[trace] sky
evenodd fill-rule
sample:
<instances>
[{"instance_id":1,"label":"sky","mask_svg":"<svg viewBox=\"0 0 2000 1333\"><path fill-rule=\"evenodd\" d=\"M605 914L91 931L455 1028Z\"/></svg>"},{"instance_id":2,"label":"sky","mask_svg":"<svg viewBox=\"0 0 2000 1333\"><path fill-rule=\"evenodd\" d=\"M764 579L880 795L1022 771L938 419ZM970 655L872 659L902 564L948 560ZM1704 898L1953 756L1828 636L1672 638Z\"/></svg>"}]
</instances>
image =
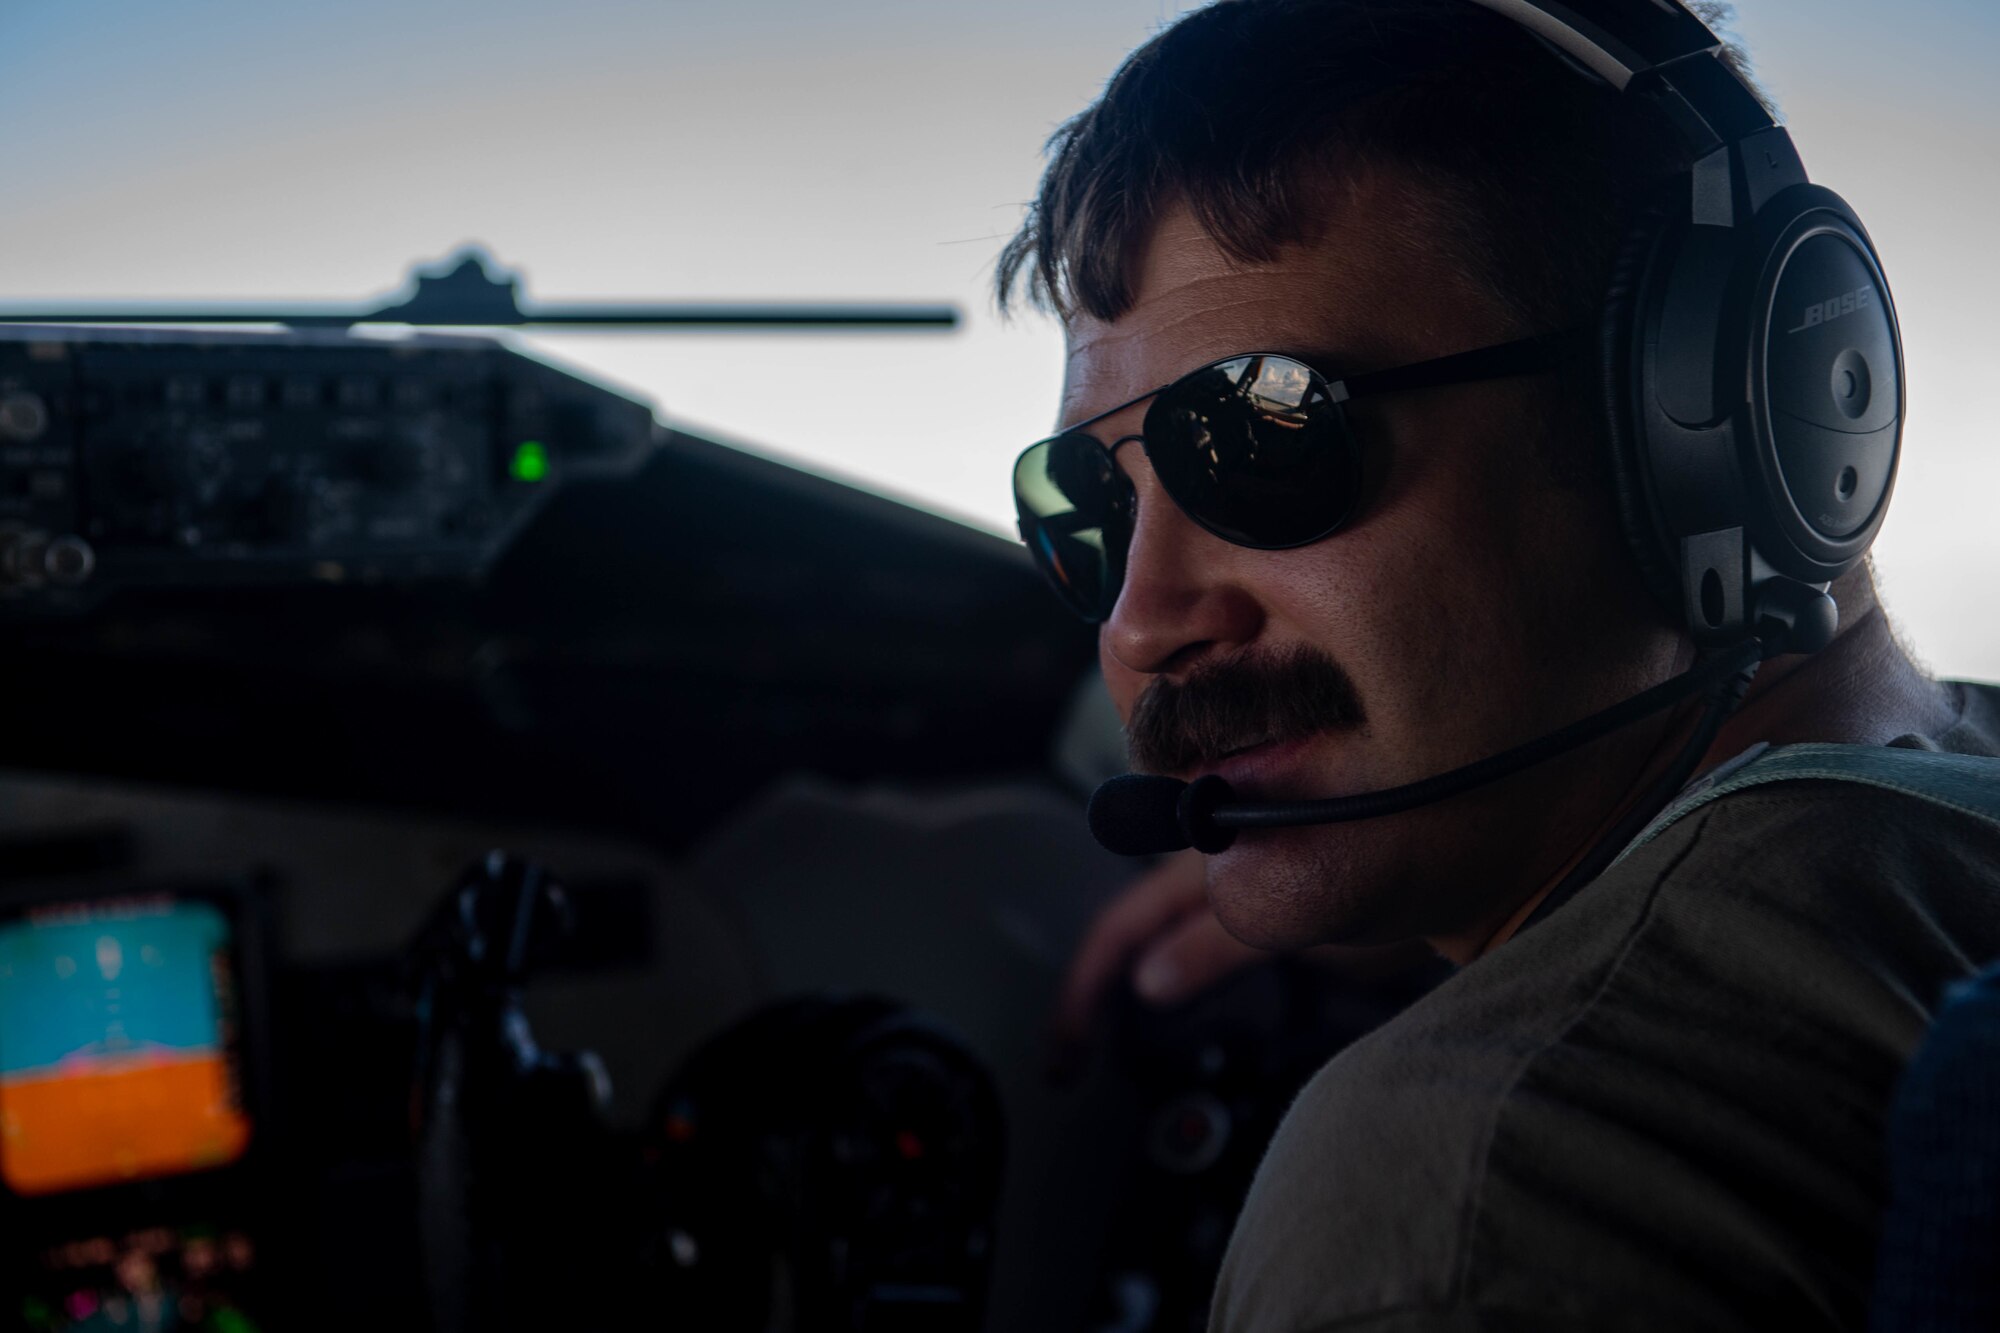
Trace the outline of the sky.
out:
<instances>
[{"instance_id":1,"label":"sky","mask_svg":"<svg viewBox=\"0 0 2000 1333\"><path fill-rule=\"evenodd\" d=\"M1170 0L1022 0L974 5L951 0L567 0L565 4L404 0L0 0L0 300L367 299L400 287L410 266L480 243L541 299L951 300L967 317L951 334L571 334L522 341L647 397L665 419L1004 533L1013 525L1006 477L1014 454L1052 426L1061 381L1061 331L1039 315L1000 320L989 297L994 257L1034 192L1046 136L1090 102L1124 55L1188 7ZM2000 7L1986 0L1739 0L1734 29L1778 103L1813 177L1853 203L1876 239L1899 307L1909 364L1910 410L1896 500L1875 551L1886 602L1918 658L1942 674L2000 680L2000 463L1986 409L2000 376L2000 267L1992 251L2000 188Z\"/></svg>"}]
</instances>

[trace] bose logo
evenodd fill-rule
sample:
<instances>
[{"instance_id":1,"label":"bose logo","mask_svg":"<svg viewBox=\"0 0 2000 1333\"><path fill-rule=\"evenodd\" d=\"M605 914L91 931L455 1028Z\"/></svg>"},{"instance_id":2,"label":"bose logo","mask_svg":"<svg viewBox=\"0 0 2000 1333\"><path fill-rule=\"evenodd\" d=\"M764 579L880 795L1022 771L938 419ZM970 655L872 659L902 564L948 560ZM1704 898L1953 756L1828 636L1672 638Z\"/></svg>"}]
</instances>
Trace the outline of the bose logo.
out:
<instances>
[{"instance_id":1,"label":"bose logo","mask_svg":"<svg viewBox=\"0 0 2000 1333\"><path fill-rule=\"evenodd\" d=\"M1840 318L1873 307L1875 293L1871 287L1863 287L1824 302L1808 305L1803 311L1803 322L1798 326L1788 330L1788 334L1795 334L1805 329L1832 322Z\"/></svg>"}]
</instances>

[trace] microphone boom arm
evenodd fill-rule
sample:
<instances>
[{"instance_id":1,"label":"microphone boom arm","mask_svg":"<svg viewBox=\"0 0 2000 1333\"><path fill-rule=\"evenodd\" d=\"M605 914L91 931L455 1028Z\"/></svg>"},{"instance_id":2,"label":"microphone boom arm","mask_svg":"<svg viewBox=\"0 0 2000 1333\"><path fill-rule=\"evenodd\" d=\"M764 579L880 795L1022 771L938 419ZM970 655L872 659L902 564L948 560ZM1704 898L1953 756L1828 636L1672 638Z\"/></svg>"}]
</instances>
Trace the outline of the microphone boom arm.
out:
<instances>
[{"instance_id":1,"label":"microphone boom arm","mask_svg":"<svg viewBox=\"0 0 2000 1333\"><path fill-rule=\"evenodd\" d=\"M1761 649L1754 641L1617 704L1532 741L1449 772L1384 790L1348 797L1241 806L1218 805L1209 815L1217 825L1229 829L1280 827L1367 818L1406 810L1460 793L1510 775L1603 736L1690 697L1718 688L1761 661Z\"/></svg>"},{"instance_id":2,"label":"microphone boom arm","mask_svg":"<svg viewBox=\"0 0 2000 1333\"><path fill-rule=\"evenodd\" d=\"M1158 775L1128 774L1101 784L1091 799L1087 818L1094 837L1109 850L1123 855L1146 855L1192 847L1209 855L1226 850L1241 829L1265 829L1342 822L1388 815L1439 801L1519 772L1695 696L1708 693L1714 701L1695 738L1701 745L1675 763L1683 783L1725 718L1742 696L1772 646L1751 637L1669 680L1546 735L1447 772L1388 789L1343 797L1281 802L1238 802L1227 780L1212 773L1189 783Z\"/></svg>"}]
</instances>

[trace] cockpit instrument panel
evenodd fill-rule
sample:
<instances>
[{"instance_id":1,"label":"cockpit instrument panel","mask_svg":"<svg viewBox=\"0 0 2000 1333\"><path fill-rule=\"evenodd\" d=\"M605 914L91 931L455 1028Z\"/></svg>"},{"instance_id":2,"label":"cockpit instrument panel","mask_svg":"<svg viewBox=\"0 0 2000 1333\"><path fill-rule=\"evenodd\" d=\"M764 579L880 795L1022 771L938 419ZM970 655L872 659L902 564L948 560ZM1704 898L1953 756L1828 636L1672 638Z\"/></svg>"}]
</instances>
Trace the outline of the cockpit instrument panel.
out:
<instances>
[{"instance_id":1,"label":"cockpit instrument panel","mask_svg":"<svg viewBox=\"0 0 2000 1333\"><path fill-rule=\"evenodd\" d=\"M213 332L0 325L0 616L85 610L117 587L477 578L564 480L636 469L663 434L647 405L485 338L421 335L386 337L325 331Z\"/></svg>"}]
</instances>

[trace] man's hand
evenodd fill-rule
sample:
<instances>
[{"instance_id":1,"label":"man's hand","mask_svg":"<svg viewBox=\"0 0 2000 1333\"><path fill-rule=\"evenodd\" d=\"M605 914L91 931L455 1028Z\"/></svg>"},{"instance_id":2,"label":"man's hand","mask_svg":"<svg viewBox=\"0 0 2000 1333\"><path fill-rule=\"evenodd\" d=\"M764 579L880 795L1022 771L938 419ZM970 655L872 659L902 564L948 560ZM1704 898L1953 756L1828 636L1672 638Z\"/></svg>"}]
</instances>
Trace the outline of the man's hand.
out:
<instances>
[{"instance_id":1,"label":"man's hand","mask_svg":"<svg viewBox=\"0 0 2000 1333\"><path fill-rule=\"evenodd\" d=\"M1052 1075L1073 1073L1114 988L1125 983L1145 1002L1163 1009L1191 998L1243 968L1274 955L1241 943L1226 931L1207 902L1202 854L1190 850L1173 854L1141 876L1102 909L1083 937L1064 977L1049 1024ZM1307 950L1304 955L1360 982L1377 980L1435 960L1433 952L1419 940L1371 947L1327 945Z\"/></svg>"}]
</instances>

